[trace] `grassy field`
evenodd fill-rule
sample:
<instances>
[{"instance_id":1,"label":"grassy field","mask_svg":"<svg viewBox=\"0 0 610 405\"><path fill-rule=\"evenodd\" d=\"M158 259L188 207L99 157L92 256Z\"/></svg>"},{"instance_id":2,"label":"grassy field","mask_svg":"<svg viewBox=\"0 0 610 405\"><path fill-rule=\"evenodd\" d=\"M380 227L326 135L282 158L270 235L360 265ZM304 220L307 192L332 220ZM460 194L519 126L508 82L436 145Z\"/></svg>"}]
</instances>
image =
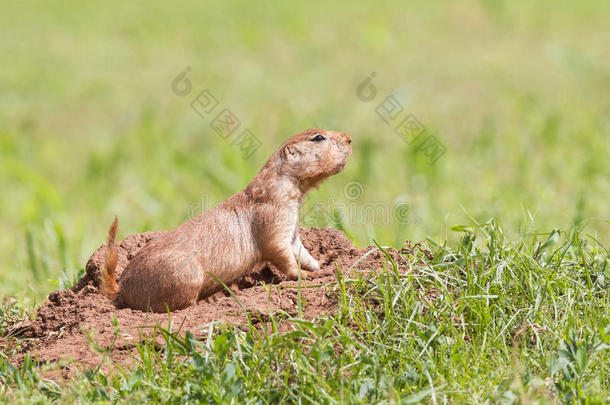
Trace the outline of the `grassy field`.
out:
<instances>
[{"instance_id":1,"label":"grassy field","mask_svg":"<svg viewBox=\"0 0 610 405\"><path fill-rule=\"evenodd\" d=\"M294 133L316 126L349 132L354 151L346 170L312 193L304 208L304 224L340 228L360 247L378 243L399 248L407 240L426 240L436 257L418 259L425 267L406 277L389 272L370 282L349 281L337 291L344 305L336 316L313 323L294 319L295 333L260 337L216 326L214 342L171 341L161 354L143 345L140 366L110 378L94 371L61 388L38 377L34 364L17 371L0 358L0 394L11 401L82 400L227 401L244 394L253 401L391 402L400 397L412 402L453 402L610 401L609 339L610 153L610 4L602 1L468 2L329 2L267 5L250 2L131 2L14 2L3 5L0 76L0 297L6 297L0 312L0 332L11 318L33 310L54 289L74 283L92 251L100 245L115 213L121 221L120 236L147 230L171 228L243 188L282 141ZM215 114L226 107L242 122L235 134L223 139L210 127ZM423 127L422 138L409 143L394 130L398 122L411 114ZM191 105L204 89L219 102L216 111L202 118ZM247 127L261 144L247 159L235 139ZM421 140L435 139L445 152L432 164ZM191 90L183 95L173 82L187 67ZM383 302L381 315L365 310L374 301ZM402 113L387 121L389 105Z\"/></svg>"}]
</instances>

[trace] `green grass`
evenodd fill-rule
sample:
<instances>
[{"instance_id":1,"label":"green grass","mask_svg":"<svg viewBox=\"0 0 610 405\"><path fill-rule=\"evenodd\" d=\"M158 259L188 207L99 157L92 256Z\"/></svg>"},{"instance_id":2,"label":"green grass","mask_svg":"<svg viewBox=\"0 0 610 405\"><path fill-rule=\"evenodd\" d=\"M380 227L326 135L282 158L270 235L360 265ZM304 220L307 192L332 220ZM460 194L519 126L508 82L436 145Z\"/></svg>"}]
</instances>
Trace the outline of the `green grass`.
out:
<instances>
[{"instance_id":1,"label":"green grass","mask_svg":"<svg viewBox=\"0 0 610 405\"><path fill-rule=\"evenodd\" d=\"M340 305L331 317L309 320L276 313L262 326L229 327L214 322L202 326L203 340L194 339L192 332L180 333L157 327L156 332L166 343L159 348L154 337L138 346L133 369L110 368L112 372L99 371L109 360L60 385L42 378L35 364L29 361L18 371L1 359L0 378L4 382L2 395L8 402L50 401L149 401L163 403L206 402L275 403L279 402L352 403L366 402L441 403L528 403L575 402L598 403L610 401L610 304L609 300L610 252L584 233L554 231L549 234L526 232L518 243L506 242L501 224L497 221L461 228L459 245L455 249L431 240L432 256L420 250L405 254L413 265L411 271L401 275L392 261L371 275L342 279L331 289ZM290 322L292 332L278 333L277 322Z\"/></svg>"},{"instance_id":2,"label":"green grass","mask_svg":"<svg viewBox=\"0 0 610 405\"><path fill-rule=\"evenodd\" d=\"M310 325L294 321L300 336L269 335L248 346L246 333L227 331L227 353L252 353L238 362L232 382L242 379L241 389L250 396L296 398L296 393L358 400L352 396L426 395L421 401L496 402L514 395L523 402L546 393L543 381L555 370L555 391L566 403L584 397L608 400L607 350L599 348L608 343L607 250L610 245L610 103L609 6L607 1L527 1L351 2L314 2L267 5L250 2L104 3L67 1L59 4L30 0L3 4L0 23L7 34L0 37L0 191L0 284L2 332L9 320L30 315L51 290L73 284L83 272L87 258L100 245L115 213L121 221L121 236L147 230L171 228L243 188L284 138L313 126L342 130L353 136L353 155L343 173L330 179L306 201L307 224L340 228L360 247L378 242L399 248L407 240L428 240L438 255L410 277L347 283L341 311L327 326L324 319ZM64 389L34 378L36 366L26 366L22 372L2 371L11 398L60 397L106 395L126 397L120 389L141 376L134 395L157 395L177 401L186 386L211 387L209 391L223 396L220 379L227 363L216 350L201 364L192 350L182 354L193 362L161 369L159 364L103 382L98 372L82 377ZM246 161L231 141L220 138L190 107L193 97L206 87L258 137L263 145ZM448 150L433 166L414 145L407 145L375 112L378 103L392 93ZM336 354L318 359L312 367L331 376L306 371L311 358L298 339L331 342ZM500 217L506 231L477 228L480 253L471 245L473 234L454 225L482 223ZM541 336L530 345L508 343L510 332L530 322ZM172 79L189 65L193 92L181 98L171 91ZM372 206L391 213L397 202L404 204L408 222L366 216ZM359 100L356 87L374 71L377 96L371 103ZM366 310L371 301L384 305L399 297L381 318ZM353 181L362 186L356 197L346 191ZM545 243L554 228L569 230ZM257 371L268 370L266 384ZM173 342L167 350L178 351L180 344Z\"/></svg>"}]
</instances>

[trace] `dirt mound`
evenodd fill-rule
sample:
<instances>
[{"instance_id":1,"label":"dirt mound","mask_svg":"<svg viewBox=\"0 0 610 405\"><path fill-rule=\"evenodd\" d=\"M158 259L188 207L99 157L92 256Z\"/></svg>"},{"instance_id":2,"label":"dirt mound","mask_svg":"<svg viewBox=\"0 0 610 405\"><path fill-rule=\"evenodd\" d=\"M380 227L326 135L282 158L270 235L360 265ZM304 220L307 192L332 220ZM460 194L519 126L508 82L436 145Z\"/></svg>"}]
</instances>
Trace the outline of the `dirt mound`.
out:
<instances>
[{"instance_id":1,"label":"dirt mound","mask_svg":"<svg viewBox=\"0 0 610 405\"><path fill-rule=\"evenodd\" d=\"M91 257L86 266L86 275L71 289L51 292L48 301L39 308L35 320L20 328L19 351L12 361L19 364L27 352L41 362L55 362L72 359L84 367L97 365L101 359L100 353L92 348L91 341L103 348L111 348L113 362L129 363L137 343L151 332L155 323L167 328L170 322L174 330L181 326L182 331L190 330L196 335L202 336L202 328L211 321L220 321L242 328L247 324L247 315L237 301L227 292L220 292L194 306L169 314L157 314L128 309L117 309L110 300L98 293L97 283L104 260L104 250L101 246ZM303 244L320 263L321 269L313 279L301 282L301 291L304 317L313 317L331 313L337 307L333 288L337 278L337 267L346 273L361 270L371 270L385 268L387 264L385 254L375 247L359 250L339 231L331 229L302 229L300 233ZM268 314L281 311L297 316L297 281L288 281L274 268L267 264L252 269L251 273L231 286L233 293L251 314L254 321L264 320ZM139 249L163 232L147 232L142 234L131 235L120 243L117 273L120 274ZM387 251L404 272L407 263L395 249ZM112 321L113 317L117 318L120 331L117 339ZM5 341L3 346L14 345L15 341ZM63 374L70 375L69 369L65 369Z\"/></svg>"}]
</instances>

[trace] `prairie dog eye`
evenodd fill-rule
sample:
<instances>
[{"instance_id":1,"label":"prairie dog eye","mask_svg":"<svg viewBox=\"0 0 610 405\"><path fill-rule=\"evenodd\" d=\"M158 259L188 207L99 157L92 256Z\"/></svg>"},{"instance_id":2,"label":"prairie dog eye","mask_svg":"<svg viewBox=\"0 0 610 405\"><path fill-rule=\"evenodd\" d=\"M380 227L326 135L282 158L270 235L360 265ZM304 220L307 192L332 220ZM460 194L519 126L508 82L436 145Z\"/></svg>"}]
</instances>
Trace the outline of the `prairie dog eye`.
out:
<instances>
[{"instance_id":1,"label":"prairie dog eye","mask_svg":"<svg viewBox=\"0 0 610 405\"><path fill-rule=\"evenodd\" d=\"M323 135L319 134L316 134L312 139L311 137L311 141L315 142L319 142L324 140L326 139Z\"/></svg>"}]
</instances>

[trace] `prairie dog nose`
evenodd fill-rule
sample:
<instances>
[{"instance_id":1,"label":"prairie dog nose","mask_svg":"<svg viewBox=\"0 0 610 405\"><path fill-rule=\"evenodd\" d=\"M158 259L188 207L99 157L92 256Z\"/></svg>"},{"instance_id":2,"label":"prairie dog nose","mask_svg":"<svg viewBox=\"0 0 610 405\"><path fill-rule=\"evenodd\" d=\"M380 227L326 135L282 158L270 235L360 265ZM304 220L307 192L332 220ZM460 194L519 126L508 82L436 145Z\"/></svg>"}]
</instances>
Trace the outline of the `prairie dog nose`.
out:
<instances>
[{"instance_id":1,"label":"prairie dog nose","mask_svg":"<svg viewBox=\"0 0 610 405\"><path fill-rule=\"evenodd\" d=\"M352 140L350 136L345 133L339 133L341 140L350 145Z\"/></svg>"}]
</instances>

